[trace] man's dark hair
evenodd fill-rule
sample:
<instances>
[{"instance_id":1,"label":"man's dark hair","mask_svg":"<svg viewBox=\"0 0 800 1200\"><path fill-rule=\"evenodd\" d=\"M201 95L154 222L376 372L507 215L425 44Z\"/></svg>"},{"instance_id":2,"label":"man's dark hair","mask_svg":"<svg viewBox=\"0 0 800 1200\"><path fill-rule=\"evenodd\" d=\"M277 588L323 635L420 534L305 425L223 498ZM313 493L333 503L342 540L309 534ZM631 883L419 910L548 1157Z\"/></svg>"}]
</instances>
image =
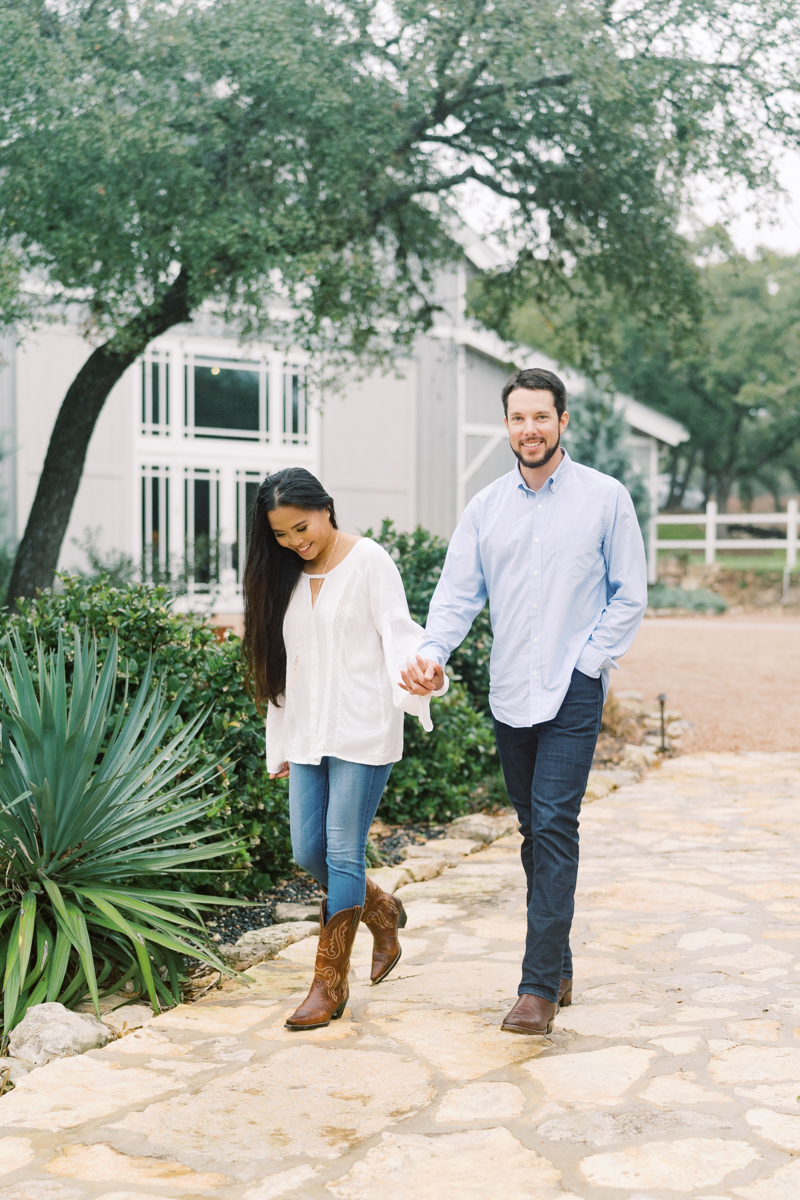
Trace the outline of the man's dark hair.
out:
<instances>
[{"instance_id":1,"label":"man's dark hair","mask_svg":"<svg viewBox=\"0 0 800 1200\"><path fill-rule=\"evenodd\" d=\"M506 416L508 397L512 391L521 388L531 390L545 390L550 391L559 419L566 410L567 396L565 385L557 375L550 371L542 368L531 368L515 372L505 384L502 391L502 402Z\"/></svg>"}]
</instances>

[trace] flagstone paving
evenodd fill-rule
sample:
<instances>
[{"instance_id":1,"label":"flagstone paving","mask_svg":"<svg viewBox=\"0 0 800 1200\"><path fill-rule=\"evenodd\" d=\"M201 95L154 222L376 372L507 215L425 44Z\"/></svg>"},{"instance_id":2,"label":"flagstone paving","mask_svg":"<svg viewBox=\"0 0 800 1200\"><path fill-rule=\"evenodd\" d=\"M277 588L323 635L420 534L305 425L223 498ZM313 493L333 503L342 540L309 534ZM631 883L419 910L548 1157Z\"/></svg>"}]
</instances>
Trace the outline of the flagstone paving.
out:
<instances>
[{"instance_id":1,"label":"flagstone paving","mask_svg":"<svg viewBox=\"0 0 800 1200\"><path fill-rule=\"evenodd\" d=\"M796 1200L800 1194L800 1033L800 754L708 754L680 758L583 809L581 872L574 934L576 1001L559 1015L551 1038L537 1039L501 1034L499 1024L516 993L524 922L524 892L516 835L505 836L432 879L401 888L409 919L401 965L379 989L368 986L369 934L358 935L350 1005L341 1021L311 1034L288 1033L282 1026L310 979L315 939L302 940L248 972L253 986L227 985L196 1005L180 1007L104 1048L38 1068L0 1101L0 1200L153 1200L157 1197L218 1197L222 1200L375 1200L603 1200L684 1197Z\"/></svg>"}]
</instances>

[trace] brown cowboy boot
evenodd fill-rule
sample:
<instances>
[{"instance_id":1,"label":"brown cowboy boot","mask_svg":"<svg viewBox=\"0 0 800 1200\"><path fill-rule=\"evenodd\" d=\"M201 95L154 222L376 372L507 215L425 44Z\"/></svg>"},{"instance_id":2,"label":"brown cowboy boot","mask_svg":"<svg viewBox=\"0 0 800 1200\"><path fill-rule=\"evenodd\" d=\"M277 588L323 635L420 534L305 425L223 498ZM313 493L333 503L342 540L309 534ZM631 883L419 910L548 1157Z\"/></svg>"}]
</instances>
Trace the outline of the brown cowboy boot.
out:
<instances>
[{"instance_id":1,"label":"brown cowboy boot","mask_svg":"<svg viewBox=\"0 0 800 1200\"><path fill-rule=\"evenodd\" d=\"M544 1035L552 1032L554 1016L559 1012L559 1004L531 994L522 994L504 1020L501 1026L501 1031L532 1035Z\"/></svg>"},{"instance_id":2,"label":"brown cowboy boot","mask_svg":"<svg viewBox=\"0 0 800 1200\"><path fill-rule=\"evenodd\" d=\"M560 1008L569 1006L572 1002L573 979L560 979L558 1004Z\"/></svg>"},{"instance_id":3,"label":"brown cowboy boot","mask_svg":"<svg viewBox=\"0 0 800 1200\"><path fill-rule=\"evenodd\" d=\"M323 1027L342 1016L349 995L348 976L351 954L362 912L361 906L340 911L326 921L326 906L323 900L320 905L320 934L313 982L307 997L285 1024L288 1030L309 1030Z\"/></svg>"},{"instance_id":4,"label":"brown cowboy boot","mask_svg":"<svg viewBox=\"0 0 800 1200\"><path fill-rule=\"evenodd\" d=\"M385 892L368 877L366 884L366 895L362 920L370 930L373 936L373 952L371 970L371 983L376 985L384 980L399 961L402 953L398 937L398 928L405 928L407 917L401 901L396 897Z\"/></svg>"}]
</instances>

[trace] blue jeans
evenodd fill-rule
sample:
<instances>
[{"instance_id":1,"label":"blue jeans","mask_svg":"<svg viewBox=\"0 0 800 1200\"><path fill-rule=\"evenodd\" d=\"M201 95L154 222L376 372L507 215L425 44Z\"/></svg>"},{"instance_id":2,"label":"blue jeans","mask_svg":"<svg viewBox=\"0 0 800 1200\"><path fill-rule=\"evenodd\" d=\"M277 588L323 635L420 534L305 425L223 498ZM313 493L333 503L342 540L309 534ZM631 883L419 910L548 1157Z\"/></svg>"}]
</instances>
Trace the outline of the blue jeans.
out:
<instances>
[{"instance_id":1,"label":"blue jeans","mask_svg":"<svg viewBox=\"0 0 800 1200\"><path fill-rule=\"evenodd\" d=\"M327 892L327 919L339 911L364 904L366 888L365 856L368 833L394 763L373 767L325 755L319 765L290 763L289 788L290 825L293 854L298 865L314 877Z\"/></svg>"},{"instance_id":2,"label":"blue jeans","mask_svg":"<svg viewBox=\"0 0 800 1200\"><path fill-rule=\"evenodd\" d=\"M494 719L496 739L507 790L518 815L523 841L521 856L527 879L527 935L519 994L532 994L553 1002L557 1001L560 978L572 978L572 960L569 942L579 858L578 818L600 727L603 702L602 682L575 671L561 707L553 719L532 727L514 728Z\"/></svg>"}]
</instances>

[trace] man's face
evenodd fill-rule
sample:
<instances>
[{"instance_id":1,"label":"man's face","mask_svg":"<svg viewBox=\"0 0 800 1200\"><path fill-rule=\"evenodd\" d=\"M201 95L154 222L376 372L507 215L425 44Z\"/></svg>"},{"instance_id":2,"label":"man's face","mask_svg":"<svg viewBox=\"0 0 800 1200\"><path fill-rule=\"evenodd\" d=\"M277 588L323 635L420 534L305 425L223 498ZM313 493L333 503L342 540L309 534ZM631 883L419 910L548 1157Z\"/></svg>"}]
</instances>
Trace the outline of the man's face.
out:
<instances>
[{"instance_id":1,"label":"man's face","mask_svg":"<svg viewBox=\"0 0 800 1200\"><path fill-rule=\"evenodd\" d=\"M559 450L561 432L566 428L569 418L566 412L559 418L552 393L548 390L536 390L517 388L508 395L505 423L509 434L511 449L522 465L529 468L543 467Z\"/></svg>"}]
</instances>

